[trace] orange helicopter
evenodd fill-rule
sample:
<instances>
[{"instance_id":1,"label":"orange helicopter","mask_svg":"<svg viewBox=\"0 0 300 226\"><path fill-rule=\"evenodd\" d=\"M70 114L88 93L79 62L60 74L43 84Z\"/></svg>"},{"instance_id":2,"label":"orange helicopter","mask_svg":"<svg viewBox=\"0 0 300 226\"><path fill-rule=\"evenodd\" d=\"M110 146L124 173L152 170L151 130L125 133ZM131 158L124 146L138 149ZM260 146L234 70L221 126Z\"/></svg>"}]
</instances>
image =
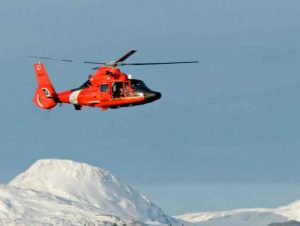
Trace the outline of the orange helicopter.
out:
<instances>
[{"instance_id":1,"label":"orange helicopter","mask_svg":"<svg viewBox=\"0 0 300 226\"><path fill-rule=\"evenodd\" d=\"M118 66L133 65L149 65L172 64L197 63L198 61L165 62L153 63L123 63L126 59L136 52L136 50L132 50L117 60L106 63L104 62L94 62L86 61L82 63L104 65L92 69L96 69L95 73L91 75L87 81L77 88L57 93L54 88L42 63L38 63L34 64L34 67L38 83L38 87L33 100L37 107L44 109L50 109L54 107L58 104L66 103L67 104L73 104L76 110L81 110L83 106L92 107L97 107L103 110L112 109L123 107L135 106L149 103L157 100L161 98L161 93L149 89L142 80L134 79L127 75L121 72ZM54 58L45 57L29 56L33 58L51 60L59 60ZM74 62L71 60L62 59L59 61L68 62Z\"/></svg>"}]
</instances>

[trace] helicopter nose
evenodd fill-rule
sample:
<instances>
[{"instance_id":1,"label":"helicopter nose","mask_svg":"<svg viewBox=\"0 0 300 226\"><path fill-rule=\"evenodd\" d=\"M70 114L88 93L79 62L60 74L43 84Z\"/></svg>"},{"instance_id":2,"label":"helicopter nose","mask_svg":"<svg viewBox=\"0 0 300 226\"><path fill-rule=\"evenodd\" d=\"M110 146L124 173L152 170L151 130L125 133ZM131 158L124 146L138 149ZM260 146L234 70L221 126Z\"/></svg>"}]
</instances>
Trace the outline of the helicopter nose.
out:
<instances>
[{"instance_id":1,"label":"helicopter nose","mask_svg":"<svg viewBox=\"0 0 300 226\"><path fill-rule=\"evenodd\" d=\"M152 91L150 92L145 92L144 95L145 99L147 103L155 101L161 98L161 93L159 92Z\"/></svg>"}]
</instances>

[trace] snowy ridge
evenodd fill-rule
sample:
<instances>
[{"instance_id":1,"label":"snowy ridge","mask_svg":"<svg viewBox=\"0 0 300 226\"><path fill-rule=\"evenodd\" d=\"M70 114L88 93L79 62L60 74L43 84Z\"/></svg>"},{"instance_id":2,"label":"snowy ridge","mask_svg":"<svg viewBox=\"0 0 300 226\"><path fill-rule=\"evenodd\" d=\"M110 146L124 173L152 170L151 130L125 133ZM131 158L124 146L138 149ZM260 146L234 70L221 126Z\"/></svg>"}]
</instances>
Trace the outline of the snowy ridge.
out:
<instances>
[{"instance_id":1,"label":"snowy ridge","mask_svg":"<svg viewBox=\"0 0 300 226\"><path fill-rule=\"evenodd\" d=\"M9 184L0 188L0 225L6 225L20 219L29 221L31 224L20 224L23 225L35 225L35 220L38 219L36 224L47 223L66 225L83 225L82 222L89 220L96 225L102 225L103 221L112 222L118 221L131 224L142 225L142 222L162 224L176 224L176 220L166 215L161 209L151 202L144 196L130 187L122 183L109 172L100 168L94 167L87 164L74 162L69 160L48 159L46 160L40 160L35 163L27 170L13 179ZM1 224L2 219L8 219Z\"/></svg>"},{"instance_id":2,"label":"snowy ridge","mask_svg":"<svg viewBox=\"0 0 300 226\"><path fill-rule=\"evenodd\" d=\"M254 226L252 225L259 226L266 226L270 223L275 222L283 222L287 220L284 216L278 215L270 209L239 209L235 210L220 212L213 212L201 213L187 214L176 217L182 220L193 223L194 225L209 226Z\"/></svg>"},{"instance_id":3,"label":"snowy ridge","mask_svg":"<svg viewBox=\"0 0 300 226\"><path fill-rule=\"evenodd\" d=\"M189 222L195 225L210 226L253 226L251 225L260 226L266 226L272 223L278 223L292 221L300 221L300 200L287 206L275 208L275 209L258 208L250 209L240 209L228 211L220 212L208 212L188 214L178 216L175 218L185 221Z\"/></svg>"}]
</instances>

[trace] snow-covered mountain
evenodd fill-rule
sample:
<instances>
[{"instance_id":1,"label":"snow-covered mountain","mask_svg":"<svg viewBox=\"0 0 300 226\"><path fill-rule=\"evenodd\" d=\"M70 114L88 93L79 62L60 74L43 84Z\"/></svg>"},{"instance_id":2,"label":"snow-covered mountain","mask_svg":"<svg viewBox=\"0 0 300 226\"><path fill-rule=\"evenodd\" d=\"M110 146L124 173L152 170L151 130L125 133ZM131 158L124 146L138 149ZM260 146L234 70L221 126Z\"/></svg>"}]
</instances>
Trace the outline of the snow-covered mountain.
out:
<instances>
[{"instance_id":1,"label":"snow-covered mountain","mask_svg":"<svg viewBox=\"0 0 300 226\"><path fill-rule=\"evenodd\" d=\"M40 160L33 164L28 170L14 178L11 182L6 185L0 185L0 226L10 226L20 225L24 226L47 225L97 226L104 225L108 226L116 224L120 226L128 225L133 226L159 225L186 226L244 226L297 225L300 220L300 200L289 205L273 209L244 209L221 212L215 212L188 214L178 216L174 218L167 215L157 206L150 201L144 196L129 186L121 182L108 171L82 163L66 160L49 159L47 160Z\"/></svg>"},{"instance_id":2,"label":"snow-covered mountain","mask_svg":"<svg viewBox=\"0 0 300 226\"><path fill-rule=\"evenodd\" d=\"M107 225L115 223L131 225L158 224L171 224L176 225L177 222L171 217L166 215L161 209L151 202L144 196L130 187L121 182L110 173L105 170L82 163L78 163L70 160L61 160L49 159L47 160L40 160L35 163L27 170L15 178L9 183L0 187L0 225L89 225Z\"/></svg>"}]
</instances>

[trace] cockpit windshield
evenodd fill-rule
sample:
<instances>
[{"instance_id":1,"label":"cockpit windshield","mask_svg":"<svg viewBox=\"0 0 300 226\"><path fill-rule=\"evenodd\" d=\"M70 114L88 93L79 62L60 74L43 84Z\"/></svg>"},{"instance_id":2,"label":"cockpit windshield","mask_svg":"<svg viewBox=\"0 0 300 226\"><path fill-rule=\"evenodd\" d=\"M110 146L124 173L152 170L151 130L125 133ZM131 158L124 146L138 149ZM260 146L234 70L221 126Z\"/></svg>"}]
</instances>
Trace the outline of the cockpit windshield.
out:
<instances>
[{"instance_id":1,"label":"cockpit windshield","mask_svg":"<svg viewBox=\"0 0 300 226\"><path fill-rule=\"evenodd\" d=\"M145 84L143 81L135 79L131 79L131 85L133 90L136 91L142 91L140 92L150 91L150 90Z\"/></svg>"}]
</instances>

